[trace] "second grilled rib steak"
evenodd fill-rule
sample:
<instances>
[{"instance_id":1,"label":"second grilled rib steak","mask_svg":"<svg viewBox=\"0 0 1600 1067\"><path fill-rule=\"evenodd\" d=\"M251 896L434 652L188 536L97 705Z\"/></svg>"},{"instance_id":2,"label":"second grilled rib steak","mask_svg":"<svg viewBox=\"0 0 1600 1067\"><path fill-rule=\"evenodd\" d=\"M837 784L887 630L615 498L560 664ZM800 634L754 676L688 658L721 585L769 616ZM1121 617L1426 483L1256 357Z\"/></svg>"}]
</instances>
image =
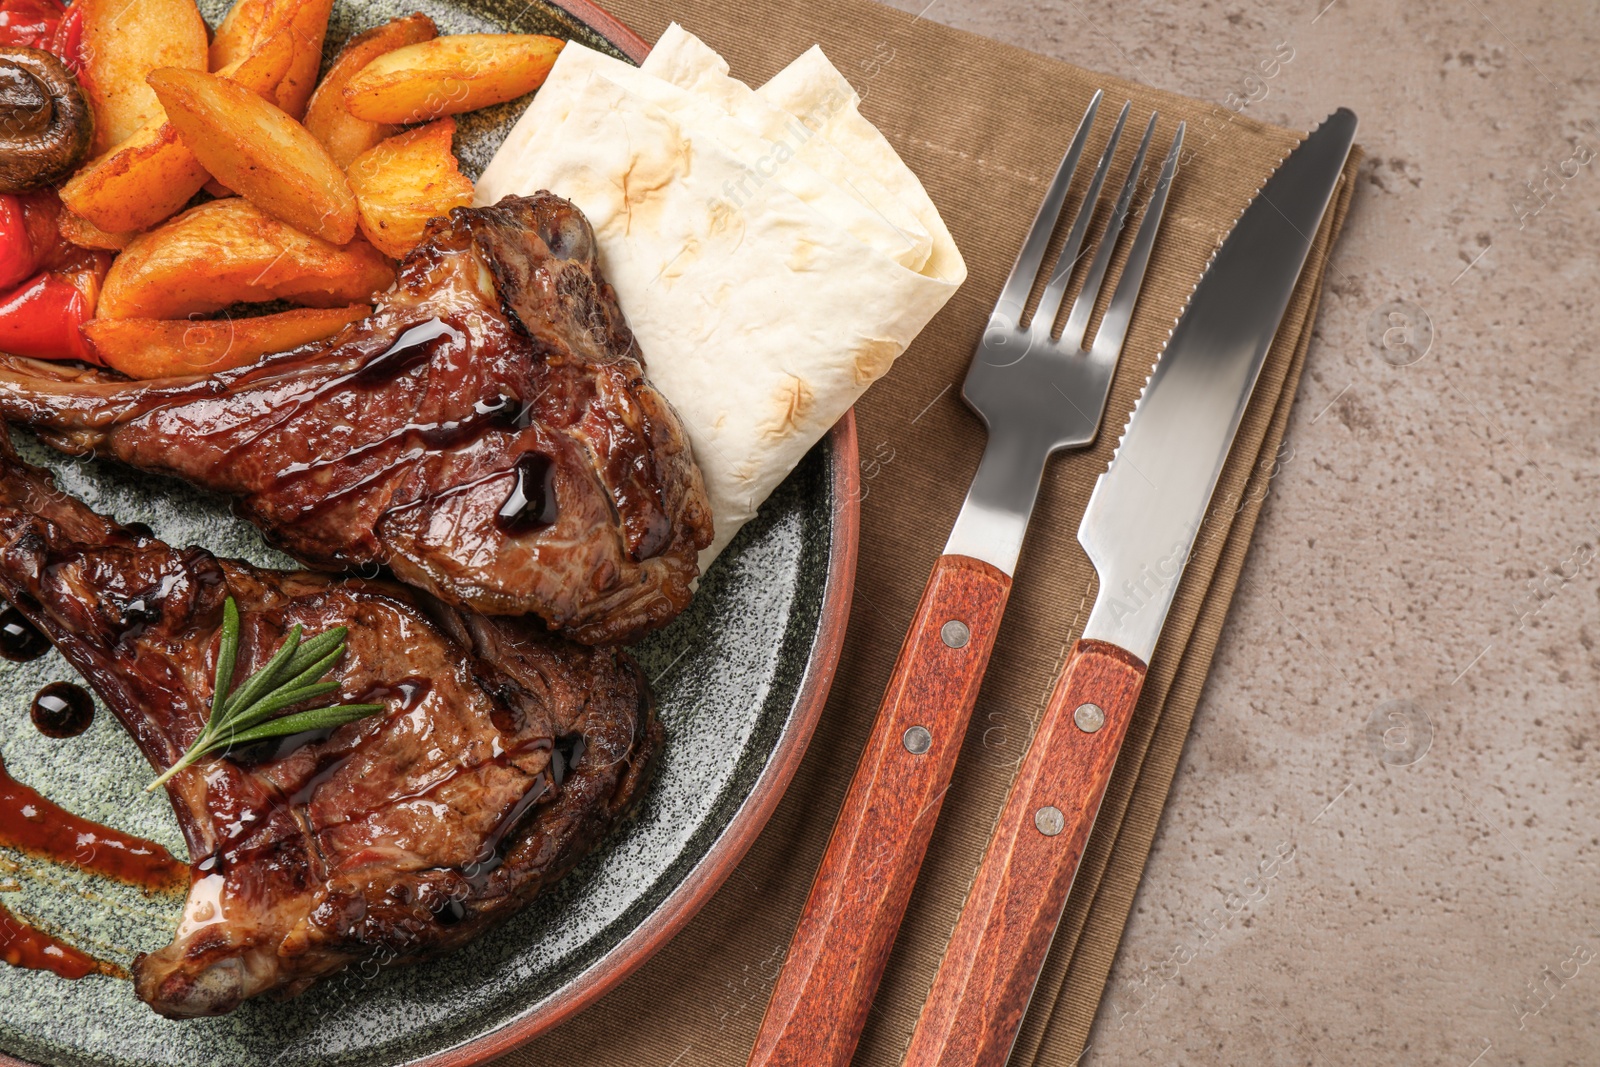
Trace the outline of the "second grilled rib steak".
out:
<instances>
[{"instance_id":1,"label":"second grilled rib steak","mask_svg":"<svg viewBox=\"0 0 1600 1067\"><path fill-rule=\"evenodd\" d=\"M576 206L542 192L480 209L455 209L406 260L375 314L323 345L219 375L134 383L103 373L0 357L0 418L31 425L50 443L73 453L94 452L238 497L237 509L275 543L311 566L332 569L389 566L397 577L456 605L493 615L535 614L587 644L625 642L667 622L687 604L700 550L712 541L710 508L685 435L669 405L646 381L641 355L597 263L594 234Z\"/></svg>"},{"instance_id":2,"label":"second grilled rib steak","mask_svg":"<svg viewBox=\"0 0 1600 1067\"><path fill-rule=\"evenodd\" d=\"M322 736L259 743L228 758L206 758L175 776L167 786L193 861L193 884L173 944L137 960L137 994L159 1012L172 1018L221 1014L262 993L294 994L347 966L421 960L456 947L513 914L565 873L638 803L662 737L645 684L626 654L574 644L517 620L491 619L419 599L394 583L265 570L193 549L179 550L113 523L56 490L48 475L18 461L0 429L0 592L41 629L92 685L158 770L171 766L196 738L210 707L224 599L233 596L242 616L237 681L261 666L297 622L309 634L349 626L347 651L329 677L341 686L337 702L384 703L386 710Z\"/></svg>"}]
</instances>

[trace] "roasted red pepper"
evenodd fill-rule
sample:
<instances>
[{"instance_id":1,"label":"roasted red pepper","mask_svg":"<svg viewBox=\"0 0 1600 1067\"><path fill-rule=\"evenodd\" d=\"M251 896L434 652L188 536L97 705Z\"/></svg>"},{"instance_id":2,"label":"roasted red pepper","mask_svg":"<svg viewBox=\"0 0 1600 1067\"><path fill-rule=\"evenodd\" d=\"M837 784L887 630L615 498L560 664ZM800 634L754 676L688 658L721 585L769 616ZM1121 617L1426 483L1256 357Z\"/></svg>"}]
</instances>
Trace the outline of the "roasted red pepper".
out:
<instances>
[{"instance_id":1,"label":"roasted red pepper","mask_svg":"<svg viewBox=\"0 0 1600 1067\"><path fill-rule=\"evenodd\" d=\"M21 199L13 195L0 195L0 292L8 291L38 271L39 262L26 219Z\"/></svg>"},{"instance_id":2,"label":"roasted red pepper","mask_svg":"<svg viewBox=\"0 0 1600 1067\"><path fill-rule=\"evenodd\" d=\"M84 67L83 54L83 36L84 28L82 8L73 4L62 17L50 42L45 48L61 58L69 70L76 75L81 75Z\"/></svg>"},{"instance_id":3,"label":"roasted red pepper","mask_svg":"<svg viewBox=\"0 0 1600 1067\"><path fill-rule=\"evenodd\" d=\"M44 48L53 38L66 11L65 6L55 0L4 0L0 5L0 44L39 48Z\"/></svg>"},{"instance_id":4,"label":"roasted red pepper","mask_svg":"<svg viewBox=\"0 0 1600 1067\"><path fill-rule=\"evenodd\" d=\"M59 229L61 205L55 192L49 189L21 195L0 195L0 293L4 293L42 270L58 268L81 259L80 250L63 239Z\"/></svg>"},{"instance_id":5,"label":"roasted red pepper","mask_svg":"<svg viewBox=\"0 0 1600 1067\"><path fill-rule=\"evenodd\" d=\"M80 327L93 317L102 286L114 257L110 252L81 249L62 243L48 250L43 271L10 294L0 298L0 352L47 360L76 360L98 363L82 336Z\"/></svg>"},{"instance_id":6,"label":"roasted red pepper","mask_svg":"<svg viewBox=\"0 0 1600 1067\"><path fill-rule=\"evenodd\" d=\"M0 302L0 351L19 356L50 360L92 360L79 328L92 316L92 307L87 297L78 287L58 274L47 272L41 274Z\"/></svg>"},{"instance_id":7,"label":"roasted red pepper","mask_svg":"<svg viewBox=\"0 0 1600 1067\"><path fill-rule=\"evenodd\" d=\"M0 44L12 45L50 50L67 10L58 0L0 0Z\"/></svg>"},{"instance_id":8,"label":"roasted red pepper","mask_svg":"<svg viewBox=\"0 0 1600 1067\"><path fill-rule=\"evenodd\" d=\"M35 48L49 51L60 57L75 75L83 69L82 53L83 21L81 9L76 6L68 7L56 0L0 0L0 44Z\"/></svg>"}]
</instances>

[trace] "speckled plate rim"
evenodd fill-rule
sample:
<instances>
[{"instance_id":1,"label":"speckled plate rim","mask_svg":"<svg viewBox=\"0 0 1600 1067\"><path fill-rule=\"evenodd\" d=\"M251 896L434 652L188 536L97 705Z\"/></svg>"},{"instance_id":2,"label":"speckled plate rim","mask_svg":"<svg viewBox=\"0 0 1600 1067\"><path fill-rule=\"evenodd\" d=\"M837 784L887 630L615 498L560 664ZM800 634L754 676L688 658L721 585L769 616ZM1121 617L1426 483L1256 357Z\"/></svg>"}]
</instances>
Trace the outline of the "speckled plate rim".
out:
<instances>
[{"instance_id":1,"label":"speckled plate rim","mask_svg":"<svg viewBox=\"0 0 1600 1067\"><path fill-rule=\"evenodd\" d=\"M817 634L790 715L756 783L716 840L678 886L616 946L552 994L507 1024L452 1047L396 1066L401 1067L470 1067L510 1052L590 1006L645 963L689 923L732 873L768 822L801 763L831 689L850 616L858 550L860 506L858 441L853 408L828 433L832 511L827 572L821 601ZM546 0L591 28L636 63L642 63L651 46L614 16L588 0ZM0 1067L38 1067L5 1054L0 1049Z\"/></svg>"}]
</instances>

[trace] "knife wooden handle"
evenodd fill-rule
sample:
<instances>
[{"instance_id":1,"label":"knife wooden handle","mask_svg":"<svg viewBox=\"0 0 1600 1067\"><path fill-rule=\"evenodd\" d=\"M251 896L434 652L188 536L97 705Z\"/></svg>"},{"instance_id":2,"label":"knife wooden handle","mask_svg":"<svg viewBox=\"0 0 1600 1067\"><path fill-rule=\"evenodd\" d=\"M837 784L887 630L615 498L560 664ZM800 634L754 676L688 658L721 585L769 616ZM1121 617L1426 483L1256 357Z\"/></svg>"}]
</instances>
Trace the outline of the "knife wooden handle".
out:
<instances>
[{"instance_id":1,"label":"knife wooden handle","mask_svg":"<svg viewBox=\"0 0 1600 1067\"><path fill-rule=\"evenodd\" d=\"M1075 645L1018 775L954 931L909 1046L904 1067L1004 1067L1051 944L1146 673L1146 665L1126 651L1104 642L1085 640Z\"/></svg>"},{"instance_id":2,"label":"knife wooden handle","mask_svg":"<svg viewBox=\"0 0 1600 1067\"><path fill-rule=\"evenodd\" d=\"M1009 593L1011 578L993 566L966 556L945 555L936 564L902 649L793 937L749 1061L750 1067L845 1067L852 1056L908 902L958 756Z\"/></svg>"}]
</instances>

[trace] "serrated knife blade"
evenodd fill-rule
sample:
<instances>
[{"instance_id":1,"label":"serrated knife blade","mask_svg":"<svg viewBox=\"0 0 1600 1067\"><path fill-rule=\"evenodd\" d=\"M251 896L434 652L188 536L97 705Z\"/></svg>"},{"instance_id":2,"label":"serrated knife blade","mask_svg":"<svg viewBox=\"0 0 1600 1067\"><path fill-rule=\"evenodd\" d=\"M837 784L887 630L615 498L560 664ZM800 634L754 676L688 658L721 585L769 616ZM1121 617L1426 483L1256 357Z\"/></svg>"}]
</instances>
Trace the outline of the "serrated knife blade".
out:
<instances>
[{"instance_id":1,"label":"serrated knife blade","mask_svg":"<svg viewBox=\"0 0 1600 1067\"><path fill-rule=\"evenodd\" d=\"M1290 153L1245 209L1203 273L1152 372L1110 465L1097 481L1079 534L1099 577L1099 594L1082 638L1075 645L1020 767L907 1049L903 1067L1005 1067L1059 922L1168 612L1242 418L1352 147L1356 116L1341 108Z\"/></svg>"},{"instance_id":2,"label":"serrated knife blade","mask_svg":"<svg viewBox=\"0 0 1600 1067\"><path fill-rule=\"evenodd\" d=\"M1154 368L1108 468L1098 479L1080 526L1079 539L1099 575L1099 592L1083 636L1117 645L1148 664L1242 418L1350 151L1357 123L1354 113L1340 108L1291 152L1246 208L1202 275Z\"/></svg>"}]
</instances>

